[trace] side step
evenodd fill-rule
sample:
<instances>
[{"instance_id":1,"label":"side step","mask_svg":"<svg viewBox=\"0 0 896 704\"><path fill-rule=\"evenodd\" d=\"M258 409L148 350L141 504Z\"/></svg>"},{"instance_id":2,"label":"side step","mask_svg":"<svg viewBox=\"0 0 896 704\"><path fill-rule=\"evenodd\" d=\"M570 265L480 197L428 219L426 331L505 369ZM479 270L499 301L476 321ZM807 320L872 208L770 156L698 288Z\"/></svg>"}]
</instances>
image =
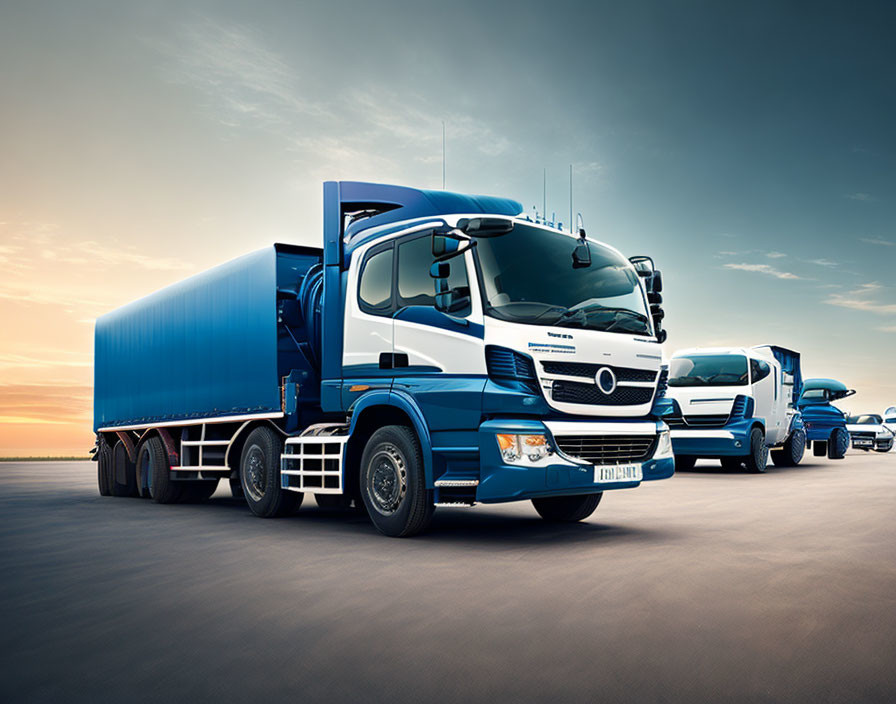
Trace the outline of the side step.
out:
<instances>
[{"instance_id":1,"label":"side step","mask_svg":"<svg viewBox=\"0 0 896 704\"><path fill-rule=\"evenodd\" d=\"M345 446L349 439L349 435L334 435L328 433L341 431L344 426L319 424L308 428L302 435L286 439L281 457L281 487L293 491L320 494L342 494L344 483Z\"/></svg>"},{"instance_id":2,"label":"side step","mask_svg":"<svg viewBox=\"0 0 896 704\"><path fill-rule=\"evenodd\" d=\"M479 484L479 479L441 479L435 481L434 485L436 490L436 506L456 506L469 507L475 505L476 490Z\"/></svg>"}]
</instances>

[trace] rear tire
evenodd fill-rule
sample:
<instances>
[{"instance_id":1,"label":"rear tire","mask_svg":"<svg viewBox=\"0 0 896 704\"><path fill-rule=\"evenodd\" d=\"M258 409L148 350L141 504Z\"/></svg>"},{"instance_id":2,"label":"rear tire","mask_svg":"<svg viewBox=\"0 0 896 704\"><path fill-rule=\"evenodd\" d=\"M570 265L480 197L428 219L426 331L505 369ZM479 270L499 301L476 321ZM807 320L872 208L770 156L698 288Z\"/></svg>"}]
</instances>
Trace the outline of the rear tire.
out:
<instances>
[{"instance_id":1,"label":"rear tire","mask_svg":"<svg viewBox=\"0 0 896 704\"><path fill-rule=\"evenodd\" d=\"M695 466L697 459L695 456L681 455L675 455L674 461L675 461L675 472L692 470Z\"/></svg>"},{"instance_id":2,"label":"rear tire","mask_svg":"<svg viewBox=\"0 0 896 704\"><path fill-rule=\"evenodd\" d=\"M108 496L112 495L111 489L112 471L112 450L103 438L100 442L97 454L97 470L98 488L101 496Z\"/></svg>"},{"instance_id":3,"label":"rear tire","mask_svg":"<svg viewBox=\"0 0 896 704\"><path fill-rule=\"evenodd\" d=\"M267 426L261 426L254 429L247 438L242 451L240 461L240 480L245 499L251 511L257 516L265 518L279 517L290 515L301 505L304 495L281 488L280 460L284 444L280 435Z\"/></svg>"},{"instance_id":4,"label":"rear tire","mask_svg":"<svg viewBox=\"0 0 896 704\"><path fill-rule=\"evenodd\" d=\"M765 436L762 430L755 426L751 431L750 436L750 454L744 458L744 463L748 471L752 473L766 473L769 453L765 440Z\"/></svg>"},{"instance_id":5,"label":"rear tire","mask_svg":"<svg viewBox=\"0 0 896 704\"><path fill-rule=\"evenodd\" d=\"M551 497L547 497L532 499L532 504L540 516L547 521L554 522L579 522L590 516L596 509L602 498L602 492L597 494Z\"/></svg>"},{"instance_id":6,"label":"rear tire","mask_svg":"<svg viewBox=\"0 0 896 704\"><path fill-rule=\"evenodd\" d=\"M850 441L848 432L842 428L836 428L832 431L828 445L828 458L834 460L844 458L849 447Z\"/></svg>"},{"instance_id":7,"label":"rear tire","mask_svg":"<svg viewBox=\"0 0 896 704\"><path fill-rule=\"evenodd\" d=\"M167 454L162 440L155 435L142 443L138 451L137 464L141 467L147 478L149 495L154 502L162 504L176 503L180 500L183 489L179 484L171 479Z\"/></svg>"},{"instance_id":8,"label":"rear tire","mask_svg":"<svg viewBox=\"0 0 896 704\"><path fill-rule=\"evenodd\" d=\"M112 451L112 472L111 495L118 497L131 497L138 496L135 469L135 464L130 460L125 444L119 440L115 445Z\"/></svg>"},{"instance_id":9,"label":"rear tire","mask_svg":"<svg viewBox=\"0 0 896 704\"><path fill-rule=\"evenodd\" d=\"M372 522L378 531L390 537L407 537L419 534L429 526L435 509L432 491L426 488L422 454L415 432L407 426L391 425L378 429L369 439L362 454L360 479L362 499Z\"/></svg>"},{"instance_id":10,"label":"rear tire","mask_svg":"<svg viewBox=\"0 0 896 704\"><path fill-rule=\"evenodd\" d=\"M773 462L777 467L790 467L798 465L802 459L805 451L805 433L802 429L797 429L788 437L781 449L772 451L770 454Z\"/></svg>"}]
</instances>

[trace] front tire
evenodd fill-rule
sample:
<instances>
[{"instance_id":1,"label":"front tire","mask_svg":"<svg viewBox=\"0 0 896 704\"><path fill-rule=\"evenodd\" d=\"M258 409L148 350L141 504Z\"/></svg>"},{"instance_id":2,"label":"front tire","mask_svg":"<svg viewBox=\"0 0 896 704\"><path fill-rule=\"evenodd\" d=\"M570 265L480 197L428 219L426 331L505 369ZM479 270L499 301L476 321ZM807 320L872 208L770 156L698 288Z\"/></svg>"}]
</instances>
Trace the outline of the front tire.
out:
<instances>
[{"instance_id":1,"label":"front tire","mask_svg":"<svg viewBox=\"0 0 896 704\"><path fill-rule=\"evenodd\" d=\"M832 431L828 445L828 458L833 460L838 459L843 459L845 456L850 444L850 438L848 432L842 428L836 428Z\"/></svg>"},{"instance_id":2,"label":"front tire","mask_svg":"<svg viewBox=\"0 0 896 704\"><path fill-rule=\"evenodd\" d=\"M765 473L767 468L769 453L764 434L760 428L755 427L751 430L750 439L750 454L744 458L744 463L748 471L752 473Z\"/></svg>"},{"instance_id":3,"label":"front tire","mask_svg":"<svg viewBox=\"0 0 896 704\"><path fill-rule=\"evenodd\" d=\"M378 531L390 537L407 537L419 534L429 526L435 509L432 491L426 488L422 453L415 433L408 426L390 425L379 429L371 436L364 449L361 460L361 489L362 499L372 522Z\"/></svg>"},{"instance_id":4,"label":"front tire","mask_svg":"<svg viewBox=\"0 0 896 704\"><path fill-rule=\"evenodd\" d=\"M798 465L802 459L805 451L806 438L803 430L797 429L788 437L781 449L772 451L770 455L775 466L780 467L789 467Z\"/></svg>"},{"instance_id":5,"label":"front tire","mask_svg":"<svg viewBox=\"0 0 896 704\"><path fill-rule=\"evenodd\" d=\"M268 427L262 426L254 429L247 438L242 450L240 462L240 477L242 489L250 509L256 516L266 518L286 516L294 512L301 504L305 494L290 491L282 488L280 482L280 459L283 447L282 437Z\"/></svg>"},{"instance_id":6,"label":"front tire","mask_svg":"<svg viewBox=\"0 0 896 704\"><path fill-rule=\"evenodd\" d=\"M595 494L536 498L532 500L532 504L540 516L547 521L554 522L579 522L590 516L596 509L602 498L602 493Z\"/></svg>"}]
</instances>

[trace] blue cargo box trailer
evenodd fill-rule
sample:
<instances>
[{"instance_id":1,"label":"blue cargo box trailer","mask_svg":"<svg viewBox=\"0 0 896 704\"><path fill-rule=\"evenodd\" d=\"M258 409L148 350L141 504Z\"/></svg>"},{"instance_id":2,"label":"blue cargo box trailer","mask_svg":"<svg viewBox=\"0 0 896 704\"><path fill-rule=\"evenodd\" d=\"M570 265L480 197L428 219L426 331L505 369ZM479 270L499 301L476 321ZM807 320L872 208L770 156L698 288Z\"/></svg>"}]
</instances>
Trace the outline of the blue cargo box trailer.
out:
<instances>
[{"instance_id":1,"label":"blue cargo box trailer","mask_svg":"<svg viewBox=\"0 0 896 704\"><path fill-rule=\"evenodd\" d=\"M603 493L670 476L674 466L670 436L662 417L671 411L661 364L662 278L649 257L624 258L617 250L553 223L527 218L515 200L354 182L325 183L322 249L276 244L175 284L98 319L96 328L95 421L99 487L103 495L140 495L162 503L207 499L223 478L259 517L290 514L309 492L324 507L364 507L377 529L388 535L407 536L425 530L435 506L530 500L545 520L582 520L595 510Z\"/></svg>"},{"instance_id":2,"label":"blue cargo box trailer","mask_svg":"<svg viewBox=\"0 0 896 704\"><path fill-rule=\"evenodd\" d=\"M298 301L307 275L321 270L322 250L279 244L238 258L152 294L97 319L95 339L95 429L168 424L199 419L278 417L289 416L288 429L310 424L320 413L316 357L319 346L319 323L313 310L304 316ZM289 389L289 414L281 388Z\"/></svg>"}]
</instances>

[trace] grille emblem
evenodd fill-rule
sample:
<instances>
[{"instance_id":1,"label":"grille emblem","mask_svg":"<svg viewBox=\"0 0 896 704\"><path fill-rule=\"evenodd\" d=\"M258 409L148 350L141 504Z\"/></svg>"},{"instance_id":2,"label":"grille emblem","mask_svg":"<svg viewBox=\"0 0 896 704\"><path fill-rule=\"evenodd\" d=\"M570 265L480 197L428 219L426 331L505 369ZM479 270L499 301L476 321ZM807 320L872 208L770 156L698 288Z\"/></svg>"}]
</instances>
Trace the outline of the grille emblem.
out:
<instances>
[{"instance_id":1,"label":"grille emblem","mask_svg":"<svg viewBox=\"0 0 896 704\"><path fill-rule=\"evenodd\" d=\"M595 382L598 388L603 394L608 395L612 394L615 390L617 385L616 375L612 369L608 367L602 367L597 372L595 376Z\"/></svg>"}]
</instances>

